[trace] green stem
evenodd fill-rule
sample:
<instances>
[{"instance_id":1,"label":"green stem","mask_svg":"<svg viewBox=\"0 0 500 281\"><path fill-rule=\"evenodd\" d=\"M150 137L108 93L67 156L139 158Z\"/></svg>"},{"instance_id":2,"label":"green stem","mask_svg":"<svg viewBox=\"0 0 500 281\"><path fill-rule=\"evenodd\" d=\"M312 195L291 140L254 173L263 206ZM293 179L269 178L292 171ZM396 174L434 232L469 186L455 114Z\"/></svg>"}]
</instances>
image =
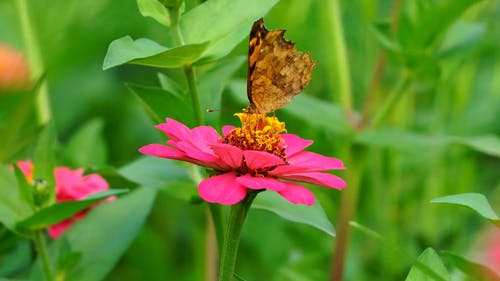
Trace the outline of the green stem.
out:
<instances>
[{"instance_id":1,"label":"green stem","mask_svg":"<svg viewBox=\"0 0 500 281\"><path fill-rule=\"evenodd\" d=\"M331 72L338 76L331 79L332 86L331 84L332 93L339 93L339 100L343 110L348 119L352 121L353 119L353 102L350 75L350 70L348 62L348 56L347 54L341 15L340 10L340 5L338 0L334 0L330 1L324 1L327 6L324 10L326 14L328 32L326 34L331 37L333 52L327 64L333 68Z\"/></svg>"},{"instance_id":2,"label":"green stem","mask_svg":"<svg viewBox=\"0 0 500 281\"><path fill-rule=\"evenodd\" d=\"M48 281L53 281L54 279L53 274L48 255L47 251L46 240L45 242L44 232L40 230L41 231L36 231L34 235L34 242L39 256L42 262L42 265L45 276L45 280Z\"/></svg>"},{"instance_id":3,"label":"green stem","mask_svg":"<svg viewBox=\"0 0 500 281\"><path fill-rule=\"evenodd\" d=\"M204 124L203 112L202 112L197 83L196 73L192 65L184 65L184 71L187 81L191 97L192 107L195 117L196 122L199 126ZM179 9L173 9L169 9L170 12L171 22L172 35L175 42L178 46L184 45L184 40L179 25L180 13Z\"/></svg>"},{"instance_id":4,"label":"green stem","mask_svg":"<svg viewBox=\"0 0 500 281\"><path fill-rule=\"evenodd\" d=\"M215 232L218 246L218 250L220 254L222 251L223 240L224 232L224 228L222 222L223 216L222 211L219 205L215 204L208 204L210 213L214 227Z\"/></svg>"},{"instance_id":5,"label":"green stem","mask_svg":"<svg viewBox=\"0 0 500 281\"><path fill-rule=\"evenodd\" d=\"M219 276L219 281L232 281L233 279L237 255L241 232L248 211L253 201L257 194L257 192L250 192L243 201L231 207L230 215L224 239L224 243L222 249Z\"/></svg>"},{"instance_id":6,"label":"green stem","mask_svg":"<svg viewBox=\"0 0 500 281\"><path fill-rule=\"evenodd\" d=\"M354 151L354 146L348 146L346 156L344 157L346 165L348 169L346 172L346 179L347 185L346 189L342 191L341 195L339 212L339 216L336 227L337 231L336 236L335 246L331 268L331 272L330 281L339 281L343 280L343 276L348 249L350 236L349 223L355 216L361 177L365 151ZM352 160L356 158L356 162Z\"/></svg>"},{"instance_id":7,"label":"green stem","mask_svg":"<svg viewBox=\"0 0 500 281\"><path fill-rule=\"evenodd\" d=\"M375 116L371 125L373 128L377 128L380 124L385 118L399 100L410 84L411 80L409 76L407 71L405 71L398 82L396 86L388 98L382 106L378 112L376 112Z\"/></svg>"},{"instance_id":8,"label":"green stem","mask_svg":"<svg viewBox=\"0 0 500 281\"><path fill-rule=\"evenodd\" d=\"M195 119L198 125L203 125L204 123L203 113L201 109L201 105L199 96L199 92L197 84L196 74L194 68L190 65L186 66L184 66L184 70L188 83L188 85L191 95L192 106L195 117Z\"/></svg>"},{"instance_id":9,"label":"green stem","mask_svg":"<svg viewBox=\"0 0 500 281\"><path fill-rule=\"evenodd\" d=\"M27 56L30 68L30 73L32 80L44 79L43 80L38 88L36 104L38 123L41 124L46 124L51 118L51 114L48 90L48 85L45 78L43 78L44 66L42 60L39 46L36 39L30 19L26 0L17 0L16 2L19 19Z\"/></svg>"},{"instance_id":10,"label":"green stem","mask_svg":"<svg viewBox=\"0 0 500 281\"><path fill-rule=\"evenodd\" d=\"M371 113L377 97L377 93L384 69L386 60L385 52L379 50L376 61L374 70L372 74L371 80L367 91L362 109L361 117L358 123L357 130L361 129L365 127ZM394 0L392 5L391 18L391 34L395 35L398 29L399 23L400 14L402 5L402 0Z\"/></svg>"}]
</instances>

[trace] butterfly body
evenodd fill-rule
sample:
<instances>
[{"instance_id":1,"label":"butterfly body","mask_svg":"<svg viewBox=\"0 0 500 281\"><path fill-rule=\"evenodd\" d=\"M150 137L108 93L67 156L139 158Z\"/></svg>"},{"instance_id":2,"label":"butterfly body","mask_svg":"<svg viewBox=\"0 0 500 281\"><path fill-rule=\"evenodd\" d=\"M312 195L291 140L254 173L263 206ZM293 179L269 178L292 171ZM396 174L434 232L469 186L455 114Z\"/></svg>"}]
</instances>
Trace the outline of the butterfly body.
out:
<instances>
[{"instance_id":1,"label":"butterfly body","mask_svg":"<svg viewBox=\"0 0 500 281\"><path fill-rule=\"evenodd\" d=\"M299 94L311 80L311 74L316 64L311 58L309 54L304 54L298 51L293 43L283 38L284 30L269 30L264 26L263 19L260 19L254 23L250 33L249 44L247 86L247 93L250 103L245 112L266 114L270 113L284 106L292 101L293 97Z\"/></svg>"}]
</instances>

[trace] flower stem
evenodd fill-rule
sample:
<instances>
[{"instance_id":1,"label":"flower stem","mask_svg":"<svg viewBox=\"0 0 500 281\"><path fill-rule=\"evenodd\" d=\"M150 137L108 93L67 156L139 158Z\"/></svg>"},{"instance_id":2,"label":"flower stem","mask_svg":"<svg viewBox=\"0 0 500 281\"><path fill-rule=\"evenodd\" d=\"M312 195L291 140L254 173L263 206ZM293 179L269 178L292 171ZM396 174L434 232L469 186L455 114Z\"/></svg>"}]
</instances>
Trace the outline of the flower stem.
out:
<instances>
[{"instance_id":1,"label":"flower stem","mask_svg":"<svg viewBox=\"0 0 500 281\"><path fill-rule=\"evenodd\" d=\"M27 58L29 63L31 80L43 79L40 84L37 94L36 106L38 122L40 124L46 124L51 118L51 113L48 92L48 85L46 79L43 77L44 67L41 56L40 50L30 19L26 0L17 0L16 3L23 39L25 45Z\"/></svg>"},{"instance_id":2,"label":"flower stem","mask_svg":"<svg viewBox=\"0 0 500 281\"><path fill-rule=\"evenodd\" d=\"M43 231L41 230L35 232L34 237L34 243L40 258L42 262L42 265L46 281L54 281L52 269L50 263L49 257L48 256L46 243Z\"/></svg>"},{"instance_id":3,"label":"flower stem","mask_svg":"<svg viewBox=\"0 0 500 281\"><path fill-rule=\"evenodd\" d=\"M332 42L333 50L327 64L334 68L330 72L337 76L331 78L331 87L332 93L339 93L339 101L348 120L353 120L353 103L350 70L348 62L348 59L340 9L340 5L338 0L333 0L331 1L324 1L327 6L324 10L326 14L325 18L330 21L325 24L327 24L326 28L329 28L327 34Z\"/></svg>"},{"instance_id":4,"label":"flower stem","mask_svg":"<svg viewBox=\"0 0 500 281\"><path fill-rule=\"evenodd\" d=\"M192 107L197 125L203 125L204 123L203 112L202 112L197 83L196 73L192 65L185 65L183 68L187 81L191 97ZM184 45L184 40L179 25L180 16L180 12L178 8L169 8L171 20L171 26L173 38L175 42L178 46Z\"/></svg>"},{"instance_id":5,"label":"flower stem","mask_svg":"<svg viewBox=\"0 0 500 281\"><path fill-rule=\"evenodd\" d=\"M196 73L194 69L191 65L186 65L188 66L184 66L184 72L186 76L188 83L188 85L191 95L192 106L195 117L195 119L198 125L203 125L204 123L203 113L202 113L200 100L199 96L199 92L198 88L197 83Z\"/></svg>"},{"instance_id":6,"label":"flower stem","mask_svg":"<svg viewBox=\"0 0 500 281\"><path fill-rule=\"evenodd\" d=\"M242 227L249 209L253 201L257 194L257 192L250 192L243 201L231 207L229 219L224 239L224 243L222 249L219 277L219 281L231 281L233 280L236 261L238 249Z\"/></svg>"},{"instance_id":7,"label":"flower stem","mask_svg":"<svg viewBox=\"0 0 500 281\"><path fill-rule=\"evenodd\" d=\"M208 204L210 213L214 227L215 232L218 246L218 250L220 254L222 251L224 228L222 222L223 216L222 211L219 205L213 204Z\"/></svg>"}]
</instances>

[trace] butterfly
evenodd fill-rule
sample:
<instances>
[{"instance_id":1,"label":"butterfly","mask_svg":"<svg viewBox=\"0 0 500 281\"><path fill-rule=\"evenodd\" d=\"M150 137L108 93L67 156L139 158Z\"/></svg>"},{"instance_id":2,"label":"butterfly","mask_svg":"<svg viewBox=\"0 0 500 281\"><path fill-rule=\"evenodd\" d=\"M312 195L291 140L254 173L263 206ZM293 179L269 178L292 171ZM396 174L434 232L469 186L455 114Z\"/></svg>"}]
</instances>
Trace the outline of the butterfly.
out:
<instances>
[{"instance_id":1,"label":"butterfly","mask_svg":"<svg viewBox=\"0 0 500 281\"><path fill-rule=\"evenodd\" d=\"M249 38L248 66L247 77L247 95L250 103L245 112L253 113L268 114L286 105L292 101L293 97L299 94L307 85L311 80L311 74L316 64L311 58L308 53L302 53L297 50L293 42L287 41L283 36L286 30L273 30L269 31L264 25L262 18L253 23Z\"/></svg>"}]
</instances>

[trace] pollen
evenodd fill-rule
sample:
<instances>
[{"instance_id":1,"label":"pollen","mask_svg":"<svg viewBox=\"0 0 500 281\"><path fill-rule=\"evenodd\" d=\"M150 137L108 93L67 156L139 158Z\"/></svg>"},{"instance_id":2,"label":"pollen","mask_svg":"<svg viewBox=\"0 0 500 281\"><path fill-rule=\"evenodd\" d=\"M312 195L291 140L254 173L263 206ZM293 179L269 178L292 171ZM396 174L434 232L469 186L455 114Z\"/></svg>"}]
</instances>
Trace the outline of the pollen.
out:
<instances>
[{"instance_id":1,"label":"pollen","mask_svg":"<svg viewBox=\"0 0 500 281\"><path fill-rule=\"evenodd\" d=\"M263 114L242 112L234 114L240 119L242 126L234 129L230 133L224 137L223 142L229 144L236 146L244 150L256 150L268 152L276 155L282 158L286 161L284 151L283 140L280 135L282 133L286 133L285 124L286 123L279 121L275 116L269 117Z\"/></svg>"}]
</instances>

